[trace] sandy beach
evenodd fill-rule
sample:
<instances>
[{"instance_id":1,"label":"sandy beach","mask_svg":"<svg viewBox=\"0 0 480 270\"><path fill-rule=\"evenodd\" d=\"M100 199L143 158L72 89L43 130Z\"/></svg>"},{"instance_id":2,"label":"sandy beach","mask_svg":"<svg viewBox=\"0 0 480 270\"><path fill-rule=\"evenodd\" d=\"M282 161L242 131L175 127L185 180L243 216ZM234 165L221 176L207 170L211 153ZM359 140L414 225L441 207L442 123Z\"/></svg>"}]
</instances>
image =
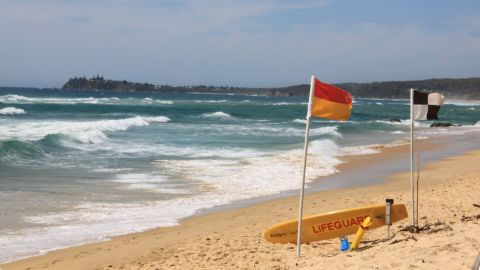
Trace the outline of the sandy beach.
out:
<instances>
[{"instance_id":1,"label":"sandy beach","mask_svg":"<svg viewBox=\"0 0 480 270\"><path fill-rule=\"evenodd\" d=\"M392 226L393 237L387 240L385 227L368 231L358 251L343 253L339 252L340 242L336 239L303 245L302 258L295 257L295 245L268 244L262 237L262 230L278 222L297 218L298 196L269 201L238 209L219 211L186 219L178 226L154 229L146 232L117 237L109 241L69 248L3 265L1 269L217 269L323 269L327 268L340 269L471 269L480 248L480 208L473 204L480 205L480 151L476 150L465 154L422 165L420 184L419 233L413 233L403 230L408 224L408 218ZM365 187L316 192L305 197L305 214L310 215L347 208L385 203L385 198L392 198L399 203L406 203L409 210L410 173L391 174L385 183ZM407 146L384 149L380 154L352 157L340 166L340 170L350 170L368 163L374 163L400 152L406 154Z\"/></svg>"},{"instance_id":2,"label":"sandy beach","mask_svg":"<svg viewBox=\"0 0 480 270\"><path fill-rule=\"evenodd\" d=\"M403 269L480 270L480 1L397 1L271 0L264 1L126 0L117 1L31 0L2 0L0 16L0 270L231 270Z\"/></svg>"}]
</instances>

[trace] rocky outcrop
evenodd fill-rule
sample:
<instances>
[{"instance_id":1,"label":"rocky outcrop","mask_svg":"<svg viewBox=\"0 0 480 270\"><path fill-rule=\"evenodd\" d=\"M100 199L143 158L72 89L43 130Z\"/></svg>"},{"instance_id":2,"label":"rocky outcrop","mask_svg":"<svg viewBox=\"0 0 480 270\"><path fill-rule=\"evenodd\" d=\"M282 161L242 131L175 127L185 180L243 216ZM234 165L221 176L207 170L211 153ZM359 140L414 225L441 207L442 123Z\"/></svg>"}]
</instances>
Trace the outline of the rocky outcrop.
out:
<instances>
[{"instance_id":1,"label":"rocky outcrop","mask_svg":"<svg viewBox=\"0 0 480 270\"><path fill-rule=\"evenodd\" d=\"M433 123L429 126L432 127L449 127L454 125L450 123L449 123Z\"/></svg>"}]
</instances>

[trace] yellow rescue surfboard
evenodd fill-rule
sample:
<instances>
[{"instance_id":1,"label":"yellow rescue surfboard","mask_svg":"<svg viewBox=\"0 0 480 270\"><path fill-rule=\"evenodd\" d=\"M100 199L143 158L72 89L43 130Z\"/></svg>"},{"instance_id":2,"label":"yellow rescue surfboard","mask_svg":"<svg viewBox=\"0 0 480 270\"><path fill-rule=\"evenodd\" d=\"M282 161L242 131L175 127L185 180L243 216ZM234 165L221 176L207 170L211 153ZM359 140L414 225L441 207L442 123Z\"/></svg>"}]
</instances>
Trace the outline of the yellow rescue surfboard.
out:
<instances>
[{"instance_id":1,"label":"yellow rescue surfboard","mask_svg":"<svg viewBox=\"0 0 480 270\"><path fill-rule=\"evenodd\" d=\"M377 205L336 211L303 218L302 227L302 243L324 240L352 234L356 233L359 226L369 215L372 219L372 223L369 227L369 229L377 228L385 225L385 217L386 205ZM266 240L273 243L297 243L298 220L291 220L274 225L262 234ZM408 217L408 215L405 204L392 205L390 218L392 223Z\"/></svg>"}]
</instances>

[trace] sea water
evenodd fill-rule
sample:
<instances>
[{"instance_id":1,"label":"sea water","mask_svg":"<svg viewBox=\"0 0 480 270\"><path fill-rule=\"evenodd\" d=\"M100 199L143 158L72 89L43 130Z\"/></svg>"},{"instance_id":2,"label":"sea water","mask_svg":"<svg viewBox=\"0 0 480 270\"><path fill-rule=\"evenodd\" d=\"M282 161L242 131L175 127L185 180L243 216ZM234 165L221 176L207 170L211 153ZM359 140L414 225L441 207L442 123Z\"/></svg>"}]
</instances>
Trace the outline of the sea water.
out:
<instances>
[{"instance_id":1,"label":"sea water","mask_svg":"<svg viewBox=\"0 0 480 270\"><path fill-rule=\"evenodd\" d=\"M177 224L179 219L193 215L199 211L244 200L295 190L300 187L307 97L277 97L184 93L133 93L91 92L0 88L0 263L28 256L37 255L53 249L106 239L112 236ZM308 182L338 172L339 156L377 153L379 146L405 143L409 135L409 104L407 100L385 100L355 99L351 118L344 122L313 119L311 128L307 176ZM441 107L440 116L442 121L462 125L449 128L429 128L430 122L416 122L416 135L421 138L476 132L480 131L480 105L451 103ZM400 121L389 121L395 117Z\"/></svg>"}]
</instances>

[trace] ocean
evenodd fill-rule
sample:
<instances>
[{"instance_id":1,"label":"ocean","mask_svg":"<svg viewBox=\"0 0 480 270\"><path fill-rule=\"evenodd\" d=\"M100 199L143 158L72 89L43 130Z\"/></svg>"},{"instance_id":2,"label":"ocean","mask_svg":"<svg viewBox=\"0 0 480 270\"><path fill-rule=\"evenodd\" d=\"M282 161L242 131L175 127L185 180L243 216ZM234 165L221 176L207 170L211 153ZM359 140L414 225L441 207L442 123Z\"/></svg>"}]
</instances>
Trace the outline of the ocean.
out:
<instances>
[{"instance_id":1,"label":"ocean","mask_svg":"<svg viewBox=\"0 0 480 270\"><path fill-rule=\"evenodd\" d=\"M177 224L179 220L204 210L245 200L268 196L300 189L307 97L278 97L185 93L129 93L65 91L42 89L15 89L1 88L0 96L0 263L47 252L54 249L107 239L112 236ZM380 147L407 143L409 135L409 100L354 99L352 118L344 122L313 119L311 132L307 176L310 185L317 178L337 174L341 156L375 154ZM458 125L450 128L430 128L430 121L416 123L416 134L419 139L464 134L477 134L480 130L480 105L447 101L440 111L441 122L449 122ZM394 117L400 121L391 122Z\"/></svg>"}]
</instances>

